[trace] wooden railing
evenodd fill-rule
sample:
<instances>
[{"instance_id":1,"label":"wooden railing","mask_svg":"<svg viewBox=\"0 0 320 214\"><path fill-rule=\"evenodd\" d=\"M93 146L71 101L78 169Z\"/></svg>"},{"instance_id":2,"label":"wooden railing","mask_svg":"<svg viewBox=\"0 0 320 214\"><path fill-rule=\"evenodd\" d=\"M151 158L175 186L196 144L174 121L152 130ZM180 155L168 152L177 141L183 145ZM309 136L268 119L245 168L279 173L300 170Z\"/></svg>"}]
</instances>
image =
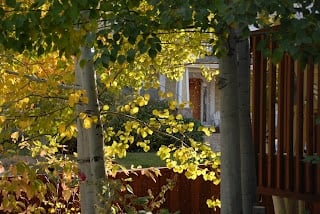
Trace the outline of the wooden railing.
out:
<instances>
[{"instance_id":1,"label":"wooden railing","mask_svg":"<svg viewBox=\"0 0 320 214\"><path fill-rule=\"evenodd\" d=\"M279 64L275 65L259 51L257 47L260 41L266 39L265 34L252 34L252 54L253 60L252 83L252 118L253 136L257 157L258 192L262 194L275 195L294 198L307 201L320 201L320 167L315 164L307 163L303 161L304 157L310 155L320 155L320 125L316 123L317 118L320 117L320 102L319 98L320 90L320 66L309 60L305 68L302 68L301 63L293 60L289 55L285 54ZM268 39L269 48L271 52L275 50L276 44Z\"/></svg>"}]
</instances>

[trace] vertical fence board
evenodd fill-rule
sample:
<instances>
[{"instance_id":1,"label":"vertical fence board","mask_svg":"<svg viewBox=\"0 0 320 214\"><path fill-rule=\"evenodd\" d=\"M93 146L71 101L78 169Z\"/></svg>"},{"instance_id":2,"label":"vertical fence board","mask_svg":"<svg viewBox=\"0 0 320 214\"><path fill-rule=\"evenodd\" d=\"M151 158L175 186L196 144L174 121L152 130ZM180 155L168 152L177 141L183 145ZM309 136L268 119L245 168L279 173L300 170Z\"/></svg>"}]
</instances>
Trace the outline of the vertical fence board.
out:
<instances>
[{"instance_id":1,"label":"vertical fence board","mask_svg":"<svg viewBox=\"0 0 320 214\"><path fill-rule=\"evenodd\" d=\"M293 103L294 81L294 68L293 61L286 53L285 58L285 71L286 91L285 100L286 98L285 107L285 112L286 116L285 123L285 151L286 155L284 156L285 158L285 189L288 190L292 190L293 186L293 117L294 119L293 110Z\"/></svg>"},{"instance_id":2,"label":"vertical fence board","mask_svg":"<svg viewBox=\"0 0 320 214\"><path fill-rule=\"evenodd\" d=\"M312 63L313 62L309 62L307 66L306 75L306 96L305 100L306 104L305 125L305 130L306 134L305 139L306 155L312 155L313 153L313 132L312 134L313 126L313 87L314 67ZM305 176L305 189L307 193L311 193L313 191L312 188L312 183L313 178L312 173L312 166L310 163L306 163Z\"/></svg>"},{"instance_id":3,"label":"vertical fence board","mask_svg":"<svg viewBox=\"0 0 320 214\"><path fill-rule=\"evenodd\" d=\"M296 107L295 138L295 185L294 189L296 193L302 192L303 191L302 187L303 183L303 170L302 166L303 166L301 161L303 156L303 102L304 104L303 93L304 83L303 78L304 76L303 71L300 64L298 64L297 67L297 77L296 98Z\"/></svg>"},{"instance_id":4,"label":"vertical fence board","mask_svg":"<svg viewBox=\"0 0 320 214\"><path fill-rule=\"evenodd\" d=\"M268 60L268 79L267 98L268 104L267 102L268 107L267 110L268 114L267 121L267 127L268 133L267 137L268 141L267 168L267 186L272 187L270 186L274 186L275 180L274 168L275 161L274 163L275 145L275 112L276 90L276 68L274 64L273 64L271 60ZM270 43L270 50L272 51L273 47L273 43Z\"/></svg>"},{"instance_id":5,"label":"vertical fence board","mask_svg":"<svg viewBox=\"0 0 320 214\"><path fill-rule=\"evenodd\" d=\"M278 145L276 159L276 188L281 189L283 185L283 162L282 164L283 158L283 154L284 134L284 119L285 121L284 112L284 98L285 80L284 76L285 72L283 66L283 61L278 67L278 115L277 122L278 120L277 129Z\"/></svg>"},{"instance_id":6,"label":"vertical fence board","mask_svg":"<svg viewBox=\"0 0 320 214\"><path fill-rule=\"evenodd\" d=\"M259 173L261 176L261 181L263 185L266 183L266 169L265 171L266 166L265 161L266 147L265 142L266 144L266 75L267 61L262 55L262 53L260 53L260 60L261 58L259 69L260 74L261 72L259 86L260 86L259 103L259 152L261 156L260 155L259 166Z\"/></svg>"},{"instance_id":7,"label":"vertical fence board","mask_svg":"<svg viewBox=\"0 0 320 214\"><path fill-rule=\"evenodd\" d=\"M197 178L197 179L192 181L192 185L190 185L190 191L194 193L191 195L190 196L190 202L192 203L189 203L191 206L189 210L192 212L190 213L195 213L199 212L200 208L201 200L200 202L200 197L201 191L200 193L201 187L201 178Z\"/></svg>"},{"instance_id":8,"label":"vertical fence board","mask_svg":"<svg viewBox=\"0 0 320 214\"><path fill-rule=\"evenodd\" d=\"M253 107L252 116L252 129L253 141L255 146L255 150L257 155L257 176L258 180L257 182L259 186L263 186L263 173L262 168L263 164L263 155L261 152L261 148L263 145L260 141L260 131L259 133L260 128L259 115L260 117L259 111L260 113L260 98L259 100L260 92L260 78L262 73L260 70L260 66L262 58L261 53L261 52L257 50L257 46L261 39L259 36L254 36L252 39L252 45L253 49L252 52L253 64L253 68L252 75L253 73L252 92L252 109Z\"/></svg>"},{"instance_id":9,"label":"vertical fence board","mask_svg":"<svg viewBox=\"0 0 320 214\"><path fill-rule=\"evenodd\" d=\"M317 68L317 79L316 86L317 92L315 98L315 99L317 102L316 106L317 106L316 118L315 129L315 136L316 136L315 140L316 148L316 152L319 157L320 153L320 64L318 64L316 68ZM320 194L320 166L317 166L317 182L316 193L319 194Z\"/></svg>"}]
</instances>

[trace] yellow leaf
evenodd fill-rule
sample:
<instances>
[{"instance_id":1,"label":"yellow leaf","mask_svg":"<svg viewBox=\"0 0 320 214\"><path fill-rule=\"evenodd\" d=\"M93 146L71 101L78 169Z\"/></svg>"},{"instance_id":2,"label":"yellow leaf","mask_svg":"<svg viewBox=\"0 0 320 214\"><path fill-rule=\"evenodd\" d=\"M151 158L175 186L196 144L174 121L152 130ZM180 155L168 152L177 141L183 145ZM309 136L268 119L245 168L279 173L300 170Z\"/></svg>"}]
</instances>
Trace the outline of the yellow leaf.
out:
<instances>
[{"instance_id":1,"label":"yellow leaf","mask_svg":"<svg viewBox=\"0 0 320 214\"><path fill-rule=\"evenodd\" d=\"M180 114L179 113L176 117L177 120L182 120L183 118L184 117Z\"/></svg>"},{"instance_id":2,"label":"yellow leaf","mask_svg":"<svg viewBox=\"0 0 320 214\"><path fill-rule=\"evenodd\" d=\"M104 105L103 108L104 111L108 111L109 109L109 105Z\"/></svg>"},{"instance_id":3,"label":"yellow leaf","mask_svg":"<svg viewBox=\"0 0 320 214\"><path fill-rule=\"evenodd\" d=\"M92 124L92 122L93 122L91 118L87 117L83 120L83 127L87 129L91 128Z\"/></svg>"},{"instance_id":4,"label":"yellow leaf","mask_svg":"<svg viewBox=\"0 0 320 214\"><path fill-rule=\"evenodd\" d=\"M177 102L173 100L174 101L170 101L169 103L169 106L170 110L175 110L177 105Z\"/></svg>"},{"instance_id":5,"label":"yellow leaf","mask_svg":"<svg viewBox=\"0 0 320 214\"><path fill-rule=\"evenodd\" d=\"M143 138L147 137L148 134L147 133L145 130L141 130L141 133L140 133Z\"/></svg>"},{"instance_id":6,"label":"yellow leaf","mask_svg":"<svg viewBox=\"0 0 320 214\"><path fill-rule=\"evenodd\" d=\"M97 123L98 121L98 117L96 116L92 116L92 119L93 123Z\"/></svg>"},{"instance_id":7,"label":"yellow leaf","mask_svg":"<svg viewBox=\"0 0 320 214\"><path fill-rule=\"evenodd\" d=\"M130 104L129 106L128 104L124 106L124 110L126 111L129 111L130 109Z\"/></svg>"},{"instance_id":8,"label":"yellow leaf","mask_svg":"<svg viewBox=\"0 0 320 214\"><path fill-rule=\"evenodd\" d=\"M87 114L83 112L82 112L79 114L79 118L83 120L87 117Z\"/></svg>"},{"instance_id":9,"label":"yellow leaf","mask_svg":"<svg viewBox=\"0 0 320 214\"><path fill-rule=\"evenodd\" d=\"M0 116L0 124L3 124L5 122L6 118L5 116Z\"/></svg>"},{"instance_id":10,"label":"yellow leaf","mask_svg":"<svg viewBox=\"0 0 320 214\"><path fill-rule=\"evenodd\" d=\"M133 107L130 111L131 116L132 115L138 113L139 109L138 107Z\"/></svg>"},{"instance_id":11,"label":"yellow leaf","mask_svg":"<svg viewBox=\"0 0 320 214\"><path fill-rule=\"evenodd\" d=\"M79 97L75 95L77 94L70 94L68 101L68 102L70 106L74 106L79 100Z\"/></svg>"},{"instance_id":12,"label":"yellow leaf","mask_svg":"<svg viewBox=\"0 0 320 214\"><path fill-rule=\"evenodd\" d=\"M65 201L68 201L70 198L72 194L72 191L69 189L65 189L62 191L62 195Z\"/></svg>"},{"instance_id":13,"label":"yellow leaf","mask_svg":"<svg viewBox=\"0 0 320 214\"><path fill-rule=\"evenodd\" d=\"M211 134L210 130L208 129L210 128L204 127L199 127L198 130L199 131L205 132L203 133L207 136L210 136Z\"/></svg>"},{"instance_id":14,"label":"yellow leaf","mask_svg":"<svg viewBox=\"0 0 320 214\"><path fill-rule=\"evenodd\" d=\"M144 96L145 100L149 101L150 97L150 94L144 94Z\"/></svg>"},{"instance_id":15,"label":"yellow leaf","mask_svg":"<svg viewBox=\"0 0 320 214\"><path fill-rule=\"evenodd\" d=\"M15 133L14 131L11 135L12 140L15 142L17 142L19 137L19 133L17 130Z\"/></svg>"},{"instance_id":16,"label":"yellow leaf","mask_svg":"<svg viewBox=\"0 0 320 214\"><path fill-rule=\"evenodd\" d=\"M168 92L166 95L167 98L169 98L173 97L173 93L172 92Z\"/></svg>"}]
</instances>

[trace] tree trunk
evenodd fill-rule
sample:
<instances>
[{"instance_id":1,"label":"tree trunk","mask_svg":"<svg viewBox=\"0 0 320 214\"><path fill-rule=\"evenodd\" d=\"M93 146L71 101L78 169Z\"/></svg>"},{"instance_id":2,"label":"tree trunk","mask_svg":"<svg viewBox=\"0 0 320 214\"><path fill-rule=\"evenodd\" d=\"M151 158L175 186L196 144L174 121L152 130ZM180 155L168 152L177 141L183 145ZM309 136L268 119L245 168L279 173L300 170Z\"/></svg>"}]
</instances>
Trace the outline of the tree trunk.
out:
<instances>
[{"instance_id":1,"label":"tree trunk","mask_svg":"<svg viewBox=\"0 0 320 214\"><path fill-rule=\"evenodd\" d=\"M256 180L255 161L255 157L254 146L252 140L251 124L250 113L250 60L249 39L240 39L237 44L238 66L238 98L239 114L240 144L241 173L241 185L242 203L243 213L249 214L253 213L253 208L256 202Z\"/></svg>"},{"instance_id":2,"label":"tree trunk","mask_svg":"<svg viewBox=\"0 0 320 214\"><path fill-rule=\"evenodd\" d=\"M229 36L228 47L228 51L227 55L221 58L220 68L221 88L221 156L221 189L220 187L221 195L221 214L238 214L242 213L241 194L240 156L239 131L238 103L237 94L238 87L237 76L236 39L236 33L232 30Z\"/></svg>"},{"instance_id":3,"label":"tree trunk","mask_svg":"<svg viewBox=\"0 0 320 214\"><path fill-rule=\"evenodd\" d=\"M96 209L100 202L99 195L102 190L101 183L104 178L105 180L105 174L104 157L103 146L102 125L100 119L100 112L98 102L95 72L93 66L91 49L88 47L81 47L81 55L78 61L76 71L76 78L77 84L87 93L83 96L88 96L88 103L80 103L77 107L77 111L78 115L82 112L86 113L89 117L97 117L98 121L92 124L91 128L87 129L83 128L83 121L78 117L77 124L78 132L77 143L79 170L79 177L81 181L80 188L80 193L81 213L86 214L96 213Z\"/></svg>"}]
</instances>

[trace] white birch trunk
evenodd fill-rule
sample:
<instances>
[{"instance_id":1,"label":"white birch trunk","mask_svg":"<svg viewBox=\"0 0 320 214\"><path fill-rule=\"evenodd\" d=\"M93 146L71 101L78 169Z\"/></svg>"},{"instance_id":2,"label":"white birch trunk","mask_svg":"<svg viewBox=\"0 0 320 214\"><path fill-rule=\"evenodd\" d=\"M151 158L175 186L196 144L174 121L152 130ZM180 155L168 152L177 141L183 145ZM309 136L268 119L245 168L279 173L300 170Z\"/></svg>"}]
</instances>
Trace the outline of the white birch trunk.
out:
<instances>
[{"instance_id":1,"label":"white birch trunk","mask_svg":"<svg viewBox=\"0 0 320 214\"><path fill-rule=\"evenodd\" d=\"M249 214L253 214L253 208L256 202L256 181L255 158L254 145L252 141L251 121L250 116L250 63L249 40L247 39L239 40L237 45L238 65L238 95L239 117L240 141L241 174L241 179L242 203L243 213Z\"/></svg>"},{"instance_id":2,"label":"white birch trunk","mask_svg":"<svg viewBox=\"0 0 320 214\"><path fill-rule=\"evenodd\" d=\"M82 89L86 91L86 95L88 98L88 104L82 103L77 106L77 111L78 115L83 112L90 116L95 116L99 119L97 123L92 124L91 128L87 129L83 128L82 122L79 118L77 123L78 131L77 144L79 167L79 177L83 179L80 185L80 193L81 213L86 214L96 213L96 207L100 204L99 195L102 191L101 182L105 177L105 173L103 145L102 125L100 119L100 114L98 102L96 83L96 77L92 60L92 53L90 47L81 47L81 55L77 63L76 74L76 79L77 83ZM83 67L79 64L84 60Z\"/></svg>"},{"instance_id":3,"label":"white birch trunk","mask_svg":"<svg viewBox=\"0 0 320 214\"><path fill-rule=\"evenodd\" d=\"M221 168L221 189L220 187L221 195L221 214L238 214L242 213L241 192L240 156L239 129L238 105L237 92L238 89L237 84L237 69L236 46L236 35L234 31L229 34L228 49L229 51L226 56L222 57L220 62L221 94Z\"/></svg>"}]
</instances>

